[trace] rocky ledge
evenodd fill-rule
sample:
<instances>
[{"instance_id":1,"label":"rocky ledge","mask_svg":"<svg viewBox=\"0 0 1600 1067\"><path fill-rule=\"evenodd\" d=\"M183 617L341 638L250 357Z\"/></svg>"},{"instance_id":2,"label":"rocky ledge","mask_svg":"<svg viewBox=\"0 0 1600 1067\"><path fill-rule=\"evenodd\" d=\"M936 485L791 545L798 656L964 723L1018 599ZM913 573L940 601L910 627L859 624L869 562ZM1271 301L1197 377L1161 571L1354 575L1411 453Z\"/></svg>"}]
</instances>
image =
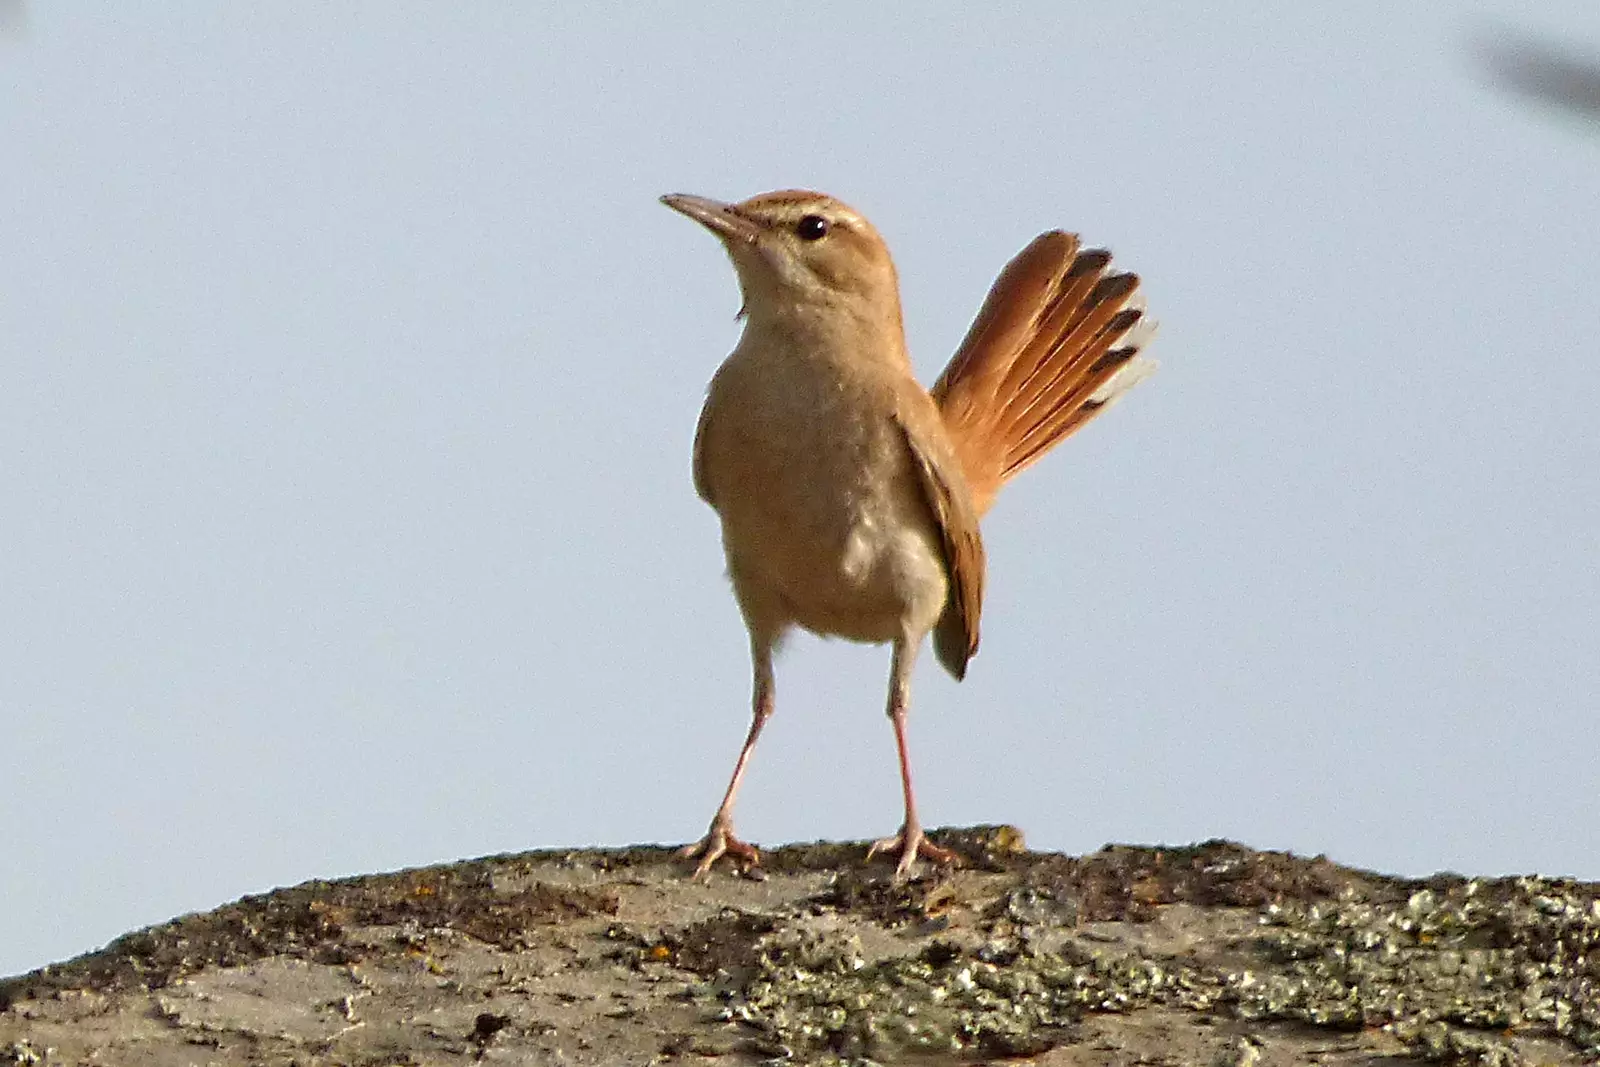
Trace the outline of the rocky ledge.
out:
<instances>
[{"instance_id":1,"label":"rocky ledge","mask_svg":"<svg viewBox=\"0 0 1600 1067\"><path fill-rule=\"evenodd\" d=\"M670 850L658 848L534 852L286 888L124 936L96 953L0 982L0 1064L350 1064L943 1063L1024 1060L1041 1064L1575 1064L1600 1062L1600 885L1531 877L1399 879L1220 841L1180 849L1112 846L1084 857L1026 852L1016 829L988 826L931 835L964 856L965 865L898 884L856 844L797 845L765 854L763 871L690 881Z\"/></svg>"}]
</instances>

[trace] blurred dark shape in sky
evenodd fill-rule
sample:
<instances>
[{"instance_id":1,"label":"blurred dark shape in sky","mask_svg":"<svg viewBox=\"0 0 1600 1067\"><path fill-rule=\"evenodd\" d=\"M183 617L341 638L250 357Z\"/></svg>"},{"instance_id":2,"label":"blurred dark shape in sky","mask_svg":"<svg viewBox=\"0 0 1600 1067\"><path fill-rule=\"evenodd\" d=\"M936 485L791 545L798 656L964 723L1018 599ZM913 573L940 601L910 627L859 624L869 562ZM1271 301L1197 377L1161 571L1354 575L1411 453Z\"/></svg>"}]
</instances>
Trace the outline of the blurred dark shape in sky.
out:
<instances>
[{"instance_id":1,"label":"blurred dark shape in sky","mask_svg":"<svg viewBox=\"0 0 1600 1067\"><path fill-rule=\"evenodd\" d=\"M1495 86L1570 112L1600 120L1600 54L1581 52L1572 46L1504 30L1486 30L1478 35L1475 49L1477 60Z\"/></svg>"}]
</instances>

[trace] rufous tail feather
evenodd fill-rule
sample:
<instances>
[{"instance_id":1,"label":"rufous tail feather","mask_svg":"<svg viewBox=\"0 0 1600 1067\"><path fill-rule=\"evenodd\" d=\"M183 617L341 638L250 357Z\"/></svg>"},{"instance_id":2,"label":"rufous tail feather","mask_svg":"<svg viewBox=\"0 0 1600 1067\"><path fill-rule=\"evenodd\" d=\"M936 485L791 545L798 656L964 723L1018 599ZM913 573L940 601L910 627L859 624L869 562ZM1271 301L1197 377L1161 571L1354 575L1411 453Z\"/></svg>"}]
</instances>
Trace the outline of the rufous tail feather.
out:
<instances>
[{"instance_id":1,"label":"rufous tail feather","mask_svg":"<svg viewBox=\"0 0 1600 1067\"><path fill-rule=\"evenodd\" d=\"M1140 354L1154 333L1154 323L1146 318L1137 275L1109 270L1111 253L1100 249L1081 250L1077 236L1053 230L1037 237L1002 270L957 352L931 391L961 462L980 514L990 507L1001 486L1079 428L1155 369L1155 363Z\"/></svg>"}]
</instances>

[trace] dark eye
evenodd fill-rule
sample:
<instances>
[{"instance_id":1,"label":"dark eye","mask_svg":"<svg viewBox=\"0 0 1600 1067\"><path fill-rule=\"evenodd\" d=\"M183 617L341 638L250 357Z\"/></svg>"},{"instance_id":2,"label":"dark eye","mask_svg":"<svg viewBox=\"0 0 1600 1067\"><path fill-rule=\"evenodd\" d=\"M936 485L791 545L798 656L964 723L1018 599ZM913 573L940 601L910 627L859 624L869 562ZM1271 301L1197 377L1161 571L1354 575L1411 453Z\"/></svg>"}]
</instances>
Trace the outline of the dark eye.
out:
<instances>
[{"instance_id":1,"label":"dark eye","mask_svg":"<svg viewBox=\"0 0 1600 1067\"><path fill-rule=\"evenodd\" d=\"M830 230L830 223L822 215L810 214L801 218L796 225L796 233L804 241L816 241L825 236Z\"/></svg>"}]
</instances>

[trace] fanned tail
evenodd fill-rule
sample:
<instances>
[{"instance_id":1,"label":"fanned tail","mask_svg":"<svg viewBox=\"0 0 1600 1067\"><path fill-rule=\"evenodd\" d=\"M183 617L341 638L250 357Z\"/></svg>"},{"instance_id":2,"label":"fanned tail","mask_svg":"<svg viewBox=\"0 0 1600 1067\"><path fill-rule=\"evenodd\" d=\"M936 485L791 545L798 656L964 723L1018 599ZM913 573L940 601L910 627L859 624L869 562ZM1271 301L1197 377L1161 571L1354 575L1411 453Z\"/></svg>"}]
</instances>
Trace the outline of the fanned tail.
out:
<instances>
[{"instance_id":1,"label":"fanned tail","mask_svg":"<svg viewBox=\"0 0 1600 1067\"><path fill-rule=\"evenodd\" d=\"M957 352L931 391L941 411L980 513L988 510L1001 486L1155 370L1156 364L1140 354L1154 333L1154 323L1146 318L1137 275L1108 270L1112 255L1103 249L1080 250L1078 236L1051 230L1032 241L1000 274Z\"/></svg>"}]
</instances>

